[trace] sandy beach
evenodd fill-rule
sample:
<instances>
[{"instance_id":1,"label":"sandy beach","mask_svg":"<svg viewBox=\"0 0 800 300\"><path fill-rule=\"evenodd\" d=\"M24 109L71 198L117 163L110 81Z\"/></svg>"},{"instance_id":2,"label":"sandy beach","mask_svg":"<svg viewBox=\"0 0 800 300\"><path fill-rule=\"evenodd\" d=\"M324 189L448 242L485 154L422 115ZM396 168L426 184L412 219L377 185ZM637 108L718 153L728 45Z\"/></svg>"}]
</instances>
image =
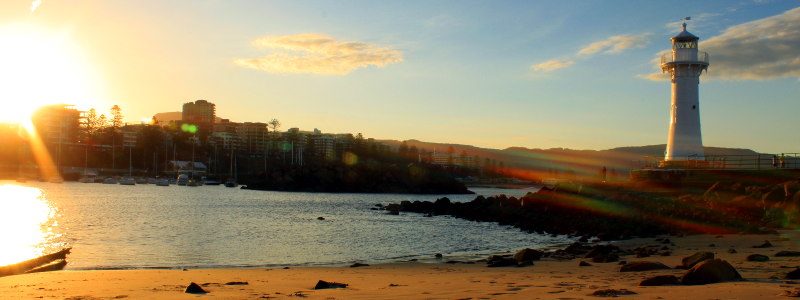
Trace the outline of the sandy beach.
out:
<instances>
[{"instance_id":1,"label":"sandy beach","mask_svg":"<svg viewBox=\"0 0 800 300\"><path fill-rule=\"evenodd\" d=\"M545 257L532 266L488 268L484 262L466 263L445 263L449 257L442 258L442 263L397 262L360 267L300 267L278 268L159 270L66 271L11 276L0 278L0 299L68 299L72 300L119 299L276 299L289 297L315 299L591 299L594 291L606 289L626 289L636 294L618 296L633 299L747 299L784 298L779 294L800 286L780 276L800 265L800 258L774 257L774 253L783 250L800 250L800 231L780 230L778 235L701 235L681 237L663 236L670 239L671 244L662 244L653 238L611 242L624 249L656 245L669 247L672 255L641 258L630 255L619 258L628 262L643 260L661 262L671 267L680 265L682 258L700 251L714 252L715 256L731 263L743 277L744 280L698 286L671 286L643 287L637 286L642 279L658 275L675 275L679 277L687 271L681 269L620 273L618 263L594 263L590 266L579 266L580 259L559 261ZM346 288L314 290L317 280L349 284ZM182 293L191 282L199 283L209 293L201 295ZM771 257L768 262L747 262L746 257L751 254L762 254ZM766 248L752 248L769 240L773 246ZM736 249L737 253L727 253L730 248Z\"/></svg>"}]
</instances>

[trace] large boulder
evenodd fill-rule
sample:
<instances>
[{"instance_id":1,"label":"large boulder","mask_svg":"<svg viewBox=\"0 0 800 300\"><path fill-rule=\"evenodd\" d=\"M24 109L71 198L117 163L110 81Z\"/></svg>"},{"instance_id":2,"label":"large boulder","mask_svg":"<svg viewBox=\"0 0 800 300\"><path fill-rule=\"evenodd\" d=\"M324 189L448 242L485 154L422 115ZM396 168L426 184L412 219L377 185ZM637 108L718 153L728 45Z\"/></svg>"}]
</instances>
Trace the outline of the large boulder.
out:
<instances>
[{"instance_id":1,"label":"large boulder","mask_svg":"<svg viewBox=\"0 0 800 300\"><path fill-rule=\"evenodd\" d=\"M673 275L660 275L654 277L648 278L641 281L637 286L653 286L674 285L681 285L680 279Z\"/></svg>"},{"instance_id":2,"label":"large boulder","mask_svg":"<svg viewBox=\"0 0 800 300\"><path fill-rule=\"evenodd\" d=\"M653 270L672 269L664 264L658 262L646 261L637 261L635 262L631 262L624 265L620 268L620 272L629 272L648 271Z\"/></svg>"},{"instance_id":3,"label":"large boulder","mask_svg":"<svg viewBox=\"0 0 800 300\"><path fill-rule=\"evenodd\" d=\"M689 256L682 258L682 265L678 268L686 269L690 269L699 263L703 261L716 258L715 257L714 253L708 252L699 252Z\"/></svg>"},{"instance_id":4,"label":"large boulder","mask_svg":"<svg viewBox=\"0 0 800 300\"><path fill-rule=\"evenodd\" d=\"M769 261L769 257L764 255L758 254L751 254L750 256L749 254L746 258L747 261L764 262Z\"/></svg>"},{"instance_id":5,"label":"large boulder","mask_svg":"<svg viewBox=\"0 0 800 300\"><path fill-rule=\"evenodd\" d=\"M800 251L779 251L773 256L778 257L795 257L800 256Z\"/></svg>"},{"instance_id":6,"label":"large boulder","mask_svg":"<svg viewBox=\"0 0 800 300\"><path fill-rule=\"evenodd\" d=\"M521 250L514 255L514 259L518 262L528 261L535 260L539 260L543 253L543 252L528 248Z\"/></svg>"},{"instance_id":7,"label":"large boulder","mask_svg":"<svg viewBox=\"0 0 800 300\"><path fill-rule=\"evenodd\" d=\"M742 278L740 274L726 261L719 259L708 259L696 265L685 273L680 282L687 285L701 285L736 280Z\"/></svg>"}]
</instances>

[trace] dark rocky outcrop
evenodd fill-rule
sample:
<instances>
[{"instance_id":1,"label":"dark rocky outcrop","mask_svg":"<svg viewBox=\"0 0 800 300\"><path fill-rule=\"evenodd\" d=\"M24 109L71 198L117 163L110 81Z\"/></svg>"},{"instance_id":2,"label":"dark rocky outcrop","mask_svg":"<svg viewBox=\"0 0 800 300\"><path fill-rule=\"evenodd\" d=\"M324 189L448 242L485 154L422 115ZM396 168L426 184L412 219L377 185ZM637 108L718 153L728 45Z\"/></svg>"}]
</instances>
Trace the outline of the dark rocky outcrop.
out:
<instances>
[{"instance_id":1,"label":"dark rocky outcrop","mask_svg":"<svg viewBox=\"0 0 800 300\"><path fill-rule=\"evenodd\" d=\"M355 263L349 266L352 268L358 267L362 267L371 266L368 264L359 263Z\"/></svg>"},{"instance_id":2,"label":"dark rocky outcrop","mask_svg":"<svg viewBox=\"0 0 800 300\"><path fill-rule=\"evenodd\" d=\"M795 257L800 256L800 251L779 251L773 256L778 257Z\"/></svg>"},{"instance_id":3,"label":"dark rocky outcrop","mask_svg":"<svg viewBox=\"0 0 800 300\"><path fill-rule=\"evenodd\" d=\"M183 293L196 294L204 294L208 293L201 287L197 284L193 282L188 286L187 286Z\"/></svg>"},{"instance_id":4,"label":"dark rocky outcrop","mask_svg":"<svg viewBox=\"0 0 800 300\"><path fill-rule=\"evenodd\" d=\"M746 257L746 261L763 262L769 261L769 257L764 255L756 254L751 254Z\"/></svg>"},{"instance_id":5,"label":"dark rocky outcrop","mask_svg":"<svg viewBox=\"0 0 800 300\"><path fill-rule=\"evenodd\" d=\"M696 265L685 273L680 282L685 285L701 285L729 281L736 280L742 278L740 274L726 261L719 259L711 259L702 262Z\"/></svg>"},{"instance_id":6,"label":"dark rocky outcrop","mask_svg":"<svg viewBox=\"0 0 800 300\"><path fill-rule=\"evenodd\" d=\"M684 269L690 269L700 262L711 259L714 259L715 257L714 253L708 252L698 252L698 253L682 258L682 265L675 268Z\"/></svg>"},{"instance_id":7,"label":"dark rocky outcrop","mask_svg":"<svg viewBox=\"0 0 800 300\"><path fill-rule=\"evenodd\" d=\"M506 257L498 255L495 255L490 257L487 261L488 267L497 267L516 266L519 264L518 261L513 258Z\"/></svg>"},{"instance_id":8,"label":"dark rocky outcrop","mask_svg":"<svg viewBox=\"0 0 800 300\"><path fill-rule=\"evenodd\" d=\"M753 246L753 248L763 248L772 247L772 244L767 240L765 240L764 243L763 243L759 245Z\"/></svg>"},{"instance_id":9,"label":"dark rocky outcrop","mask_svg":"<svg viewBox=\"0 0 800 300\"><path fill-rule=\"evenodd\" d=\"M659 275L642 280L637 286L653 286L674 285L680 285L681 283L680 279L673 275Z\"/></svg>"},{"instance_id":10,"label":"dark rocky outcrop","mask_svg":"<svg viewBox=\"0 0 800 300\"><path fill-rule=\"evenodd\" d=\"M784 278L787 279L800 279L800 268L797 268L793 270L784 275Z\"/></svg>"},{"instance_id":11,"label":"dark rocky outcrop","mask_svg":"<svg viewBox=\"0 0 800 300\"><path fill-rule=\"evenodd\" d=\"M514 255L514 259L518 262L521 263L525 261L539 260L544 252L528 248L525 249L521 250Z\"/></svg>"},{"instance_id":12,"label":"dark rocky outcrop","mask_svg":"<svg viewBox=\"0 0 800 300\"><path fill-rule=\"evenodd\" d=\"M616 297L622 295L634 295L638 293L625 289L621 289L617 290L613 289L605 289L603 290L599 290L592 292L594 293L589 294L590 296L601 297Z\"/></svg>"},{"instance_id":13,"label":"dark rocky outcrop","mask_svg":"<svg viewBox=\"0 0 800 300\"><path fill-rule=\"evenodd\" d=\"M593 265L589 263L584 261L580 261L579 264L579 266L583 267L587 266L591 266Z\"/></svg>"},{"instance_id":14,"label":"dark rocky outcrop","mask_svg":"<svg viewBox=\"0 0 800 300\"><path fill-rule=\"evenodd\" d=\"M632 272L647 271L656 270L671 269L671 268L659 262L645 261L638 261L634 262L630 262L624 265L620 268L620 272Z\"/></svg>"},{"instance_id":15,"label":"dark rocky outcrop","mask_svg":"<svg viewBox=\"0 0 800 300\"><path fill-rule=\"evenodd\" d=\"M321 280L320 279L314 288L315 289L324 289L341 288L345 288L349 285L348 284L332 282L328 282Z\"/></svg>"}]
</instances>

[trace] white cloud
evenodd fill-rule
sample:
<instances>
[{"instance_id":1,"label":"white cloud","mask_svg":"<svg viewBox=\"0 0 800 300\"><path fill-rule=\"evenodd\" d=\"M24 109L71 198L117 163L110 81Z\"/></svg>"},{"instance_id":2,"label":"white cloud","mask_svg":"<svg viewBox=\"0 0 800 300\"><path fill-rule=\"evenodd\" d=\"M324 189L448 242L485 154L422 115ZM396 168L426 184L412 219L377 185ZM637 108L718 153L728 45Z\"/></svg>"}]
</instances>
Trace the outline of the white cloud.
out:
<instances>
[{"instance_id":1,"label":"white cloud","mask_svg":"<svg viewBox=\"0 0 800 300\"><path fill-rule=\"evenodd\" d=\"M700 51L709 52L710 63L709 72L703 75L706 79L745 80L749 79L764 80L792 77L800 78L800 7L785 12L782 14L734 26L730 27L721 35L714 37L699 44ZM650 79L656 78L654 74L638 76Z\"/></svg>"},{"instance_id":2,"label":"white cloud","mask_svg":"<svg viewBox=\"0 0 800 300\"><path fill-rule=\"evenodd\" d=\"M298 53L275 52L262 57L254 59L239 59L234 62L241 66L277 73L298 73L337 74L344 75L356 69L367 67L371 65L382 67L389 64L403 61L402 52L385 47L381 47L371 43L356 41L339 42L326 35L309 33L304 34L266 37L254 41L255 45L269 48L293 51Z\"/></svg>"},{"instance_id":3,"label":"white cloud","mask_svg":"<svg viewBox=\"0 0 800 300\"><path fill-rule=\"evenodd\" d=\"M590 55L599 52L604 51L603 53L611 54L618 53L631 48L642 48L651 43L647 40L650 35L648 32L644 34L631 36L613 36L606 40L593 43L578 52L580 54Z\"/></svg>"},{"instance_id":4,"label":"white cloud","mask_svg":"<svg viewBox=\"0 0 800 300\"><path fill-rule=\"evenodd\" d=\"M538 71L549 72L557 69L566 67L575 63L572 61L562 61L553 60L535 65L531 67L534 71Z\"/></svg>"}]
</instances>

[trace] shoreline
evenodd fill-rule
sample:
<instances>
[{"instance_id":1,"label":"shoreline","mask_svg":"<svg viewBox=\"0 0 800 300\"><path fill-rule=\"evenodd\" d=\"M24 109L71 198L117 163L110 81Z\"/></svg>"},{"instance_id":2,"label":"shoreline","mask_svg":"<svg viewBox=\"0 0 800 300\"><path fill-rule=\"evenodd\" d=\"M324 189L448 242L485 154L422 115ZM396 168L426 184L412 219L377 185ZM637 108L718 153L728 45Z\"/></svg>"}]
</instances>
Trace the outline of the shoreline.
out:
<instances>
[{"instance_id":1,"label":"shoreline","mask_svg":"<svg viewBox=\"0 0 800 300\"><path fill-rule=\"evenodd\" d=\"M788 257L774 257L774 253L783 250L800 251L800 230L779 230L777 235L696 235L681 237L665 235L659 237L671 239L671 244L666 244L672 252L670 256L656 256L637 258L633 255L622 256L619 260L660 262L672 267L680 264L682 258L700 251L708 251L729 262L742 274L743 280L697 286L668 286L638 287L638 282L645 278L657 275L680 275L687 271L677 269L620 273L618 263L592 263L590 259L559 260L547 257L534 262L532 266L487 268L485 262L461 263L442 263L398 262L374 264L366 267L322 266L259 268L236 268L172 270L71 270L0 277L0 294L13 298L120 299L190 299L198 296L183 293L183 289L192 282L199 284L210 293L205 296L239 299L262 299L292 297L315 299L490 299L498 298L553 299L592 299L591 292L604 289L626 289L637 294L619 297L634 299L677 299L706 299L710 298L729 299L782 298L779 294L800 285L784 279L770 277L793 269L780 267L800 265L800 258ZM603 245L610 244L626 249L651 245L663 245L652 237L597 243ZM349 284L348 288L314 290L317 280ZM751 254L769 255L770 260L766 262L751 262L744 259ZM766 239L774 246L767 248L751 248ZM593 266L581 267L577 264L582 260L590 262ZM225 285L230 282L247 282L247 285ZM727 253L730 247L736 249L738 253Z\"/></svg>"}]
</instances>

